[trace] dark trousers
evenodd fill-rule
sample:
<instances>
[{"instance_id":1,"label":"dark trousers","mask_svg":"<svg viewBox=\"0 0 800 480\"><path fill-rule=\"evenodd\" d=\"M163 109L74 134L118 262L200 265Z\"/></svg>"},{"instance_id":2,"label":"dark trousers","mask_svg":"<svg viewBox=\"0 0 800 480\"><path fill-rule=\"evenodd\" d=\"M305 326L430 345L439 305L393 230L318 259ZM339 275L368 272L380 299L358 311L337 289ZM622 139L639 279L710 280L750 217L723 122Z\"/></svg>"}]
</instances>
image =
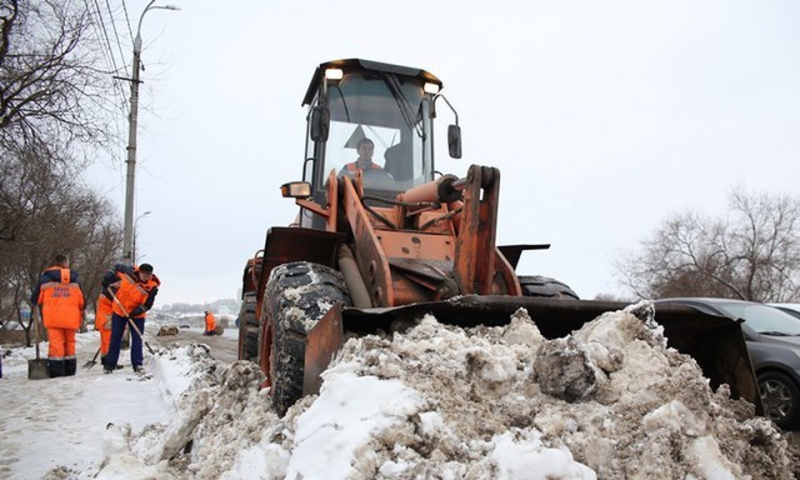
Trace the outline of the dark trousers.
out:
<instances>
[{"instance_id":1,"label":"dark trousers","mask_svg":"<svg viewBox=\"0 0 800 480\"><path fill-rule=\"evenodd\" d=\"M123 334L128 324L127 319L114 313L112 316L112 329L110 343L105 365L109 369L114 369L117 365L119 358ZM132 330L130 337L131 339L131 365L134 367L143 365L143 356L142 349L143 341L139 334ZM138 319L133 319L134 323L143 335L145 319L143 317Z\"/></svg>"}]
</instances>

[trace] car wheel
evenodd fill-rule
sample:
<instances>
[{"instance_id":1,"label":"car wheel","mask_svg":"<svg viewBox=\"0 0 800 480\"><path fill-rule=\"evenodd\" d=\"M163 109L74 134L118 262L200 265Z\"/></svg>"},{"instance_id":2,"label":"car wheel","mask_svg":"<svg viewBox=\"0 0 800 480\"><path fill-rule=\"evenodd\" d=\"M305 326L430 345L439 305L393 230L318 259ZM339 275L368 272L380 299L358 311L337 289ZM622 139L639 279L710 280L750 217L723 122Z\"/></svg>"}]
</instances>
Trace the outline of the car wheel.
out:
<instances>
[{"instance_id":1,"label":"car wheel","mask_svg":"<svg viewBox=\"0 0 800 480\"><path fill-rule=\"evenodd\" d=\"M772 420L782 429L788 429L795 426L797 422L800 398L800 390L793 380L783 373L774 371L769 371L759 375L758 380L761 399L765 411L765 415Z\"/></svg>"}]
</instances>

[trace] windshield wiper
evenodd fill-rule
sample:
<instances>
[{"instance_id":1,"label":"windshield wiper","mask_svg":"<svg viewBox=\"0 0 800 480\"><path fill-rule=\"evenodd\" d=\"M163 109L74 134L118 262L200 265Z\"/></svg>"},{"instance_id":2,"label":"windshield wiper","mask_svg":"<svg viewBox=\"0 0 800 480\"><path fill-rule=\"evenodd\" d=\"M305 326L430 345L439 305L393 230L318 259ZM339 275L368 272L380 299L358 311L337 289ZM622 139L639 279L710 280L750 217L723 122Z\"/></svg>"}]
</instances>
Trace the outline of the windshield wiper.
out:
<instances>
[{"instance_id":1,"label":"windshield wiper","mask_svg":"<svg viewBox=\"0 0 800 480\"><path fill-rule=\"evenodd\" d=\"M342 105L344 109L346 120L349 124L350 122L350 117L349 110L346 103L344 95L342 93L341 88L337 85L332 85L332 87L336 89L338 91ZM329 94L328 99L329 103L331 98L331 97Z\"/></svg>"},{"instance_id":2,"label":"windshield wiper","mask_svg":"<svg viewBox=\"0 0 800 480\"><path fill-rule=\"evenodd\" d=\"M415 130L419 137L423 137L423 134L414 121L414 111L412 106L403 93L401 89L398 81L395 75L391 74L387 74L385 80L390 90L400 109L401 114L406 122L406 123L410 130Z\"/></svg>"},{"instance_id":3,"label":"windshield wiper","mask_svg":"<svg viewBox=\"0 0 800 480\"><path fill-rule=\"evenodd\" d=\"M764 331L762 332L758 332L762 335L773 336L798 336L798 334L791 334L786 332L776 331Z\"/></svg>"}]
</instances>

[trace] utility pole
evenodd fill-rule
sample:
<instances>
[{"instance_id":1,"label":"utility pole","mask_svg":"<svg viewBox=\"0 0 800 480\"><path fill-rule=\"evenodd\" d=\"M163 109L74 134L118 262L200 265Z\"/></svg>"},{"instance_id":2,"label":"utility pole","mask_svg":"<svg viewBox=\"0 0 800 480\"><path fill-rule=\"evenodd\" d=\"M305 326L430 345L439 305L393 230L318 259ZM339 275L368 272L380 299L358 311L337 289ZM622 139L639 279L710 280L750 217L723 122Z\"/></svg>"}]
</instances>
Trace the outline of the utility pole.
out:
<instances>
[{"instance_id":1,"label":"utility pole","mask_svg":"<svg viewBox=\"0 0 800 480\"><path fill-rule=\"evenodd\" d=\"M136 153L138 112L139 81L141 46L141 37L138 31L134 41L130 104L129 121L129 137L127 149L127 158L126 163L127 167L126 186L124 227L123 248L122 263L133 264L132 244L133 240L133 219Z\"/></svg>"},{"instance_id":2,"label":"utility pole","mask_svg":"<svg viewBox=\"0 0 800 480\"><path fill-rule=\"evenodd\" d=\"M155 0L151 0L143 11L139 19L136 35L133 46L133 62L132 67L131 90L129 121L129 137L127 149L127 167L124 224L122 263L133 264L134 211L135 177L136 156L139 89L140 81L139 76L141 68L141 49L142 45L141 34L141 27L144 16L150 9L179 10L176 5L154 6Z\"/></svg>"}]
</instances>

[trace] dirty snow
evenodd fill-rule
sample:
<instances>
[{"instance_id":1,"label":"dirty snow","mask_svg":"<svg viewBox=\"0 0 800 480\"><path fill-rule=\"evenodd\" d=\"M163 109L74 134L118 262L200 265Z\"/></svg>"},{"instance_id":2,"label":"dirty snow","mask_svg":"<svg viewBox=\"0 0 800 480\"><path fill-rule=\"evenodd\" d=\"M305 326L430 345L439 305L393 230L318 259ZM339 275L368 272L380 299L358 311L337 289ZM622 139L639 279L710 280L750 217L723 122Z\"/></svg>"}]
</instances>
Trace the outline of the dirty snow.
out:
<instances>
[{"instance_id":1,"label":"dirty snow","mask_svg":"<svg viewBox=\"0 0 800 480\"><path fill-rule=\"evenodd\" d=\"M430 315L405 332L349 339L325 375L321 393L301 400L279 419L258 387L264 377L252 362L218 363L204 345L167 346L146 360L146 377L122 372L102 376L98 367L72 378L30 381L25 376L32 349L15 350L4 361L5 378L0 379L0 401L5 407L0 415L0 478L96 478L211 479L412 479L504 479L683 478L688 479L793 478L797 466L785 438L768 420L752 417L752 405L730 399L726 387L714 393L692 359L666 347L660 328L645 314L653 308L647 304L601 316L566 338L545 340L524 310L517 311L508 326L462 329L440 324ZM78 349L91 350L92 331ZM31 397L35 402L31 413L21 406Z\"/></svg>"}]
</instances>

